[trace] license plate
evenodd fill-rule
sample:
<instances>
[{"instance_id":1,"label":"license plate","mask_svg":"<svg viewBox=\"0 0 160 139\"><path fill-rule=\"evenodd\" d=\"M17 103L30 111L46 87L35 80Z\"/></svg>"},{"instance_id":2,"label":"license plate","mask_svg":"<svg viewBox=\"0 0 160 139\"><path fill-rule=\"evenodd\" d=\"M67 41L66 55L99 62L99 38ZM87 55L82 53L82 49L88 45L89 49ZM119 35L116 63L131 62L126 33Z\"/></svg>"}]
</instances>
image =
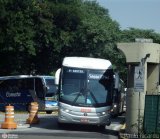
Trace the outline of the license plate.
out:
<instances>
[{"instance_id":1,"label":"license plate","mask_svg":"<svg viewBox=\"0 0 160 139\"><path fill-rule=\"evenodd\" d=\"M91 112L91 109L87 108L81 108L81 112L86 112L87 113Z\"/></svg>"},{"instance_id":2,"label":"license plate","mask_svg":"<svg viewBox=\"0 0 160 139\"><path fill-rule=\"evenodd\" d=\"M80 122L81 120L81 123L88 123L90 121L86 118L81 118Z\"/></svg>"}]
</instances>

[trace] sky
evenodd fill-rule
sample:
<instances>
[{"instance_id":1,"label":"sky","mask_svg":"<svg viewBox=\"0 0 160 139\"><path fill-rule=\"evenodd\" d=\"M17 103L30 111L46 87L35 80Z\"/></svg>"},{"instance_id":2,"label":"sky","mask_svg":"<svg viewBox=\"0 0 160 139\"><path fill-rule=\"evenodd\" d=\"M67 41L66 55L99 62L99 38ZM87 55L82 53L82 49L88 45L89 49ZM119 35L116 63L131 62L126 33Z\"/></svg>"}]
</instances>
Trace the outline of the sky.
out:
<instances>
[{"instance_id":1,"label":"sky","mask_svg":"<svg viewBox=\"0 0 160 139\"><path fill-rule=\"evenodd\" d=\"M151 29L155 31L156 33L160 33L160 0L96 0L102 7L107 8L112 19L117 21L119 23L122 30L125 29L129 29L130 27L142 29Z\"/></svg>"}]
</instances>

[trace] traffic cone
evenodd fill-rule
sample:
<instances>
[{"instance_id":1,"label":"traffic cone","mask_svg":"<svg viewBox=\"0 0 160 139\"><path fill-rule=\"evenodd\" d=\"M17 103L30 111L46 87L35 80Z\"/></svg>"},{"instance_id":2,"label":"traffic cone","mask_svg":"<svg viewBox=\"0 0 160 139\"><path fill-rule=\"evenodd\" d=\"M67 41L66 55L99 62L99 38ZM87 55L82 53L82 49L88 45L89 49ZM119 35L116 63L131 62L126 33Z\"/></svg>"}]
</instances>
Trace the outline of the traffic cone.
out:
<instances>
[{"instance_id":1,"label":"traffic cone","mask_svg":"<svg viewBox=\"0 0 160 139\"><path fill-rule=\"evenodd\" d=\"M29 117L26 121L27 124L35 124L39 123L38 112L38 103L36 102L31 102L29 109Z\"/></svg>"},{"instance_id":2,"label":"traffic cone","mask_svg":"<svg viewBox=\"0 0 160 139\"><path fill-rule=\"evenodd\" d=\"M1 128L4 129L16 129L17 127L17 123L14 122L14 106L11 106L9 103L9 106L5 106L5 122L1 124Z\"/></svg>"}]
</instances>

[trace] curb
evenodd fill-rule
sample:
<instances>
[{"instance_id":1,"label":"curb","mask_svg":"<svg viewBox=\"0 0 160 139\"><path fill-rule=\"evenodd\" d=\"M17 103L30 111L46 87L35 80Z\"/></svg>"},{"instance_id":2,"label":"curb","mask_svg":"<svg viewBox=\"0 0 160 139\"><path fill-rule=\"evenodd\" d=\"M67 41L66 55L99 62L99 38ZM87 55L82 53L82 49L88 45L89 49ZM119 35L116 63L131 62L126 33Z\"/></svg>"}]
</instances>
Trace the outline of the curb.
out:
<instances>
[{"instance_id":1,"label":"curb","mask_svg":"<svg viewBox=\"0 0 160 139\"><path fill-rule=\"evenodd\" d=\"M14 130L15 132L17 129L21 129L25 128L23 129L30 128L30 125L28 124L23 124L19 123L21 124L17 124L17 128L15 129L10 128L12 129L9 128L7 129L1 127L1 126L0 124L0 129L1 131L5 131L9 132ZM0 131L0 133L1 133L1 132Z\"/></svg>"},{"instance_id":2,"label":"curb","mask_svg":"<svg viewBox=\"0 0 160 139\"><path fill-rule=\"evenodd\" d=\"M121 130L123 126L122 124L111 124L110 126L106 126L105 129L107 129L117 131L121 131Z\"/></svg>"},{"instance_id":3,"label":"curb","mask_svg":"<svg viewBox=\"0 0 160 139\"><path fill-rule=\"evenodd\" d=\"M17 129L26 128L30 128L30 124L23 123L22 125L21 123L17 125Z\"/></svg>"}]
</instances>

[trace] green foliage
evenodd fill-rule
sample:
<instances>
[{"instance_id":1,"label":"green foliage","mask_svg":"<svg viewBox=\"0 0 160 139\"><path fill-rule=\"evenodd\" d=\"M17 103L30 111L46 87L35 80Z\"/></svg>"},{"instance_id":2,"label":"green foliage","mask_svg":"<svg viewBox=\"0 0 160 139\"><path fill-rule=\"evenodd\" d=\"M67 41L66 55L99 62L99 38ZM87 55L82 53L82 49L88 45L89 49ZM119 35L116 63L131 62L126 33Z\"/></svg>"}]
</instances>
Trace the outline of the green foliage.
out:
<instances>
[{"instance_id":1,"label":"green foliage","mask_svg":"<svg viewBox=\"0 0 160 139\"><path fill-rule=\"evenodd\" d=\"M30 63L29 62L30 56L35 55L35 51L33 37L34 37L33 22L31 17L30 8L32 8L32 4L31 1L15 0L7 0L5 1L1 1L0 4L1 5L0 12L0 29L1 33L0 38L0 57L1 59L5 59L5 61L2 61L0 68L0 74L2 75L7 74L16 73L20 70L22 74L23 73L27 72L28 68L26 64Z\"/></svg>"},{"instance_id":2,"label":"green foliage","mask_svg":"<svg viewBox=\"0 0 160 139\"><path fill-rule=\"evenodd\" d=\"M62 59L66 56L77 56L98 57L108 59L112 62L114 67L118 69L123 76L124 80L126 78L125 59L124 55L118 51L116 46L117 42L133 42L135 38L152 38L155 43L160 43L160 35L151 30L145 30L130 28L132 29L121 31L117 22L112 20L107 9L100 6L96 1L78 0L15 0L0 0L0 48L0 75L25 74L30 74L33 70L38 74L53 74L55 70L61 66Z\"/></svg>"},{"instance_id":3,"label":"green foliage","mask_svg":"<svg viewBox=\"0 0 160 139\"><path fill-rule=\"evenodd\" d=\"M154 43L160 43L160 34L156 33L152 30L147 30L132 28L128 29L130 30L125 30L121 31L121 42L135 42L135 38L146 38L153 39Z\"/></svg>"}]
</instances>

